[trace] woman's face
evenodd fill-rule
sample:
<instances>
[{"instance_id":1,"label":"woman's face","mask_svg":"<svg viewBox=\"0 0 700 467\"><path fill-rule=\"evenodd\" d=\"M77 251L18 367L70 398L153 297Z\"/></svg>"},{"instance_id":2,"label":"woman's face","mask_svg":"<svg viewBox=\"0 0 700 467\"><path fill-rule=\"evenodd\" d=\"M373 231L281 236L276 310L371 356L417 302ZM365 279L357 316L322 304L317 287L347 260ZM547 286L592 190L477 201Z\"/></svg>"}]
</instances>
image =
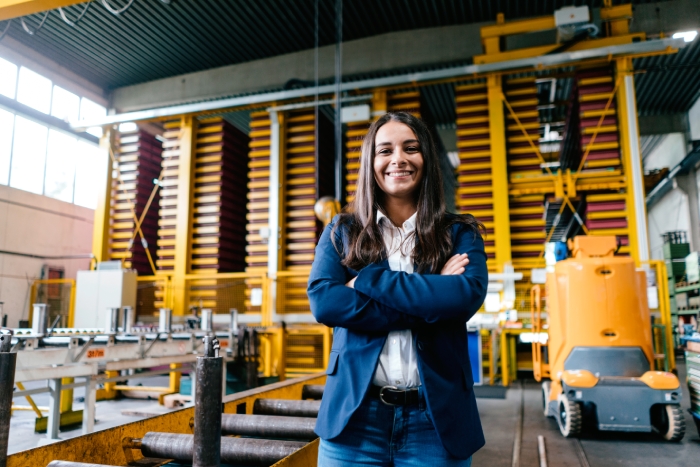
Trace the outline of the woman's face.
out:
<instances>
[{"instance_id":1,"label":"woman's face","mask_svg":"<svg viewBox=\"0 0 700 467\"><path fill-rule=\"evenodd\" d=\"M377 131L375 141L375 156L373 165L375 180L386 196L399 199L414 199L414 193L418 188L422 178L424 161L422 154L422 149L416 136L409 126L395 121L389 121Z\"/></svg>"}]
</instances>

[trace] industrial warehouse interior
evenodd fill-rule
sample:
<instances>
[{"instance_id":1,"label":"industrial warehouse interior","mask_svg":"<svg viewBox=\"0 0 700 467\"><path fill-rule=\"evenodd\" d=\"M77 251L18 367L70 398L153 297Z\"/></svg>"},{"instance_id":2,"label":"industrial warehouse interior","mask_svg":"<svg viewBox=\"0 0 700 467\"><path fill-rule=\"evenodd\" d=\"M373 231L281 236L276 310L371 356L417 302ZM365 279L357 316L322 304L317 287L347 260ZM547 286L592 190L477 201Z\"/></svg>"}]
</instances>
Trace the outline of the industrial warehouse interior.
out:
<instances>
[{"instance_id":1,"label":"industrial warehouse interior","mask_svg":"<svg viewBox=\"0 0 700 467\"><path fill-rule=\"evenodd\" d=\"M362 394L397 412L410 402L390 402L387 393L421 393L420 406L450 455L448 436L473 425L455 409L448 429L434 407L449 407L454 396L476 401L486 444L469 455L474 467L698 466L700 462L700 53L700 10L697 0L403 0L0 0L0 467L196 466L324 466L322 423L339 423L353 401L350 394L340 408L322 405L352 362L348 333L374 337L377 329L337 325L324 317L353 304L324 303L321 315L312 293L324 236L339 213L358 213L371 190L381 190L375 152L374 123L389 113L422 120L433 142L446 212L473 216L482 226L483 251L471 255L462 277L483 266L480 303L462 303L474 316L448 323L464 344L432 366L458 369L461 382L442 394L405 386L362 386ZM389 305L359 289L363 272L342 264L357 303ZM424 330L438 326L426 319L411 330L422 366ZM417 457L413 465L469 465L455 464ZM370 217L368 232L388 223ZM438 293L453 298L458 290L446 288Z\"/></svg>"}]
</instances>

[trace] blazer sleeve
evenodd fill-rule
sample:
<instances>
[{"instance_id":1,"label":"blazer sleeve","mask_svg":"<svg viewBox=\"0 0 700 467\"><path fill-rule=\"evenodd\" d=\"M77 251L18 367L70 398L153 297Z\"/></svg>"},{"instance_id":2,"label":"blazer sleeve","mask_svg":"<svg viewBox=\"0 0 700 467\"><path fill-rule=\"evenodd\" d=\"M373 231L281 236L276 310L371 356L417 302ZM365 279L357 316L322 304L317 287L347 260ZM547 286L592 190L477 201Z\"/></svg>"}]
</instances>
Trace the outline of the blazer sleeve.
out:
<instances>
[{"instance_id":1,"label":"blazer sleeve","mask_svg":"<svg viewBox=\"0 0 700 467\"><path fill-rule=\"evenodd\" d=\"M341 327L356 331L384 333L396 330L409 329L419 324L422 320L408 314L402 313L389 306L372 299L367 294L344 285L349 279L346 267L341 264L342 260L331 240L331 231L334 223L330 223L325 229L318 243L307 289L312 314L318 322L331 327ZM338 245L343 244L338 235Z\"/></svg>"},{"instance_id":2,"label":"blazer sleeve","mask_svg":"<svg viewBox=\"0 0 700 467\"><path fill-rule=\"evenodd\" d=\"M467 253L470 261L462 275L415 274L393 271L376 264L364 268L359 274L354 285L355 289L383 304L431 323L448 320L468 321L482 305L486 295L488 283L488 274L483 241L480 235L460 225L455 226L453 255Z\"/></svg>"}]
</instances>

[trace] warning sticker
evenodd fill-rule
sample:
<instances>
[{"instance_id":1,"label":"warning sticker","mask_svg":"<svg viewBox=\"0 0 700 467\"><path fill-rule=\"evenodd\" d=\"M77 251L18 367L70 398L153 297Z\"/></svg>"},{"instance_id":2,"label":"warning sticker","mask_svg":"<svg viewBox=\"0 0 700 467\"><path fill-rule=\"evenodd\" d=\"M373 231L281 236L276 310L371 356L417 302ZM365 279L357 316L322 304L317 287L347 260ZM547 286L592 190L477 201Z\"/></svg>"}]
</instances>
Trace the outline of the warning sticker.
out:
<instances>
[{"instance_id":1,"label":"warning sticker","mask_svg":"<svg viewBox=\"0 0 700 467\"><path fill-rule=\"evenodd\" d=\"M86 355L88 359L95 358L103 358L105 355L105 350L103 349L88 349Z\"/></svg>"}]
</instances>

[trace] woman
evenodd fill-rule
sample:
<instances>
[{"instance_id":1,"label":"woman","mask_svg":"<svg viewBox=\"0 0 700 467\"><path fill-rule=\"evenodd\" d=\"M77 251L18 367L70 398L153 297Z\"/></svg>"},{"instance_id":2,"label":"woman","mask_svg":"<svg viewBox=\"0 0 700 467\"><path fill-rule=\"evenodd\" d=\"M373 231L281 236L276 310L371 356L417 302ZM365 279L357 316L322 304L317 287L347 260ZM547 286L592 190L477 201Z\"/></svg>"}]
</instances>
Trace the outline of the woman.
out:
<instances>
[{"instance_id":1,"label":"woman","mask_svg":"<svg viewBox=\"0 0 700 467\"><path fill-rule=\"evenodd\" d=\"M335 328L326 386L315 430L321 438L318 462L319 467L360 465L389 466L429 465L434 466L470 466L472 454L485 444L472 388L473 382L467 347L466 323L484 301L488 282L485 255L478 222L473 217L446 214L437 152L425 123L405 112L385 114L371 126L363 143L356 197L349 211L338 216L325 230L319 242L308 285L312 313L319 322Z\"/></svg>"}]
</instances>

